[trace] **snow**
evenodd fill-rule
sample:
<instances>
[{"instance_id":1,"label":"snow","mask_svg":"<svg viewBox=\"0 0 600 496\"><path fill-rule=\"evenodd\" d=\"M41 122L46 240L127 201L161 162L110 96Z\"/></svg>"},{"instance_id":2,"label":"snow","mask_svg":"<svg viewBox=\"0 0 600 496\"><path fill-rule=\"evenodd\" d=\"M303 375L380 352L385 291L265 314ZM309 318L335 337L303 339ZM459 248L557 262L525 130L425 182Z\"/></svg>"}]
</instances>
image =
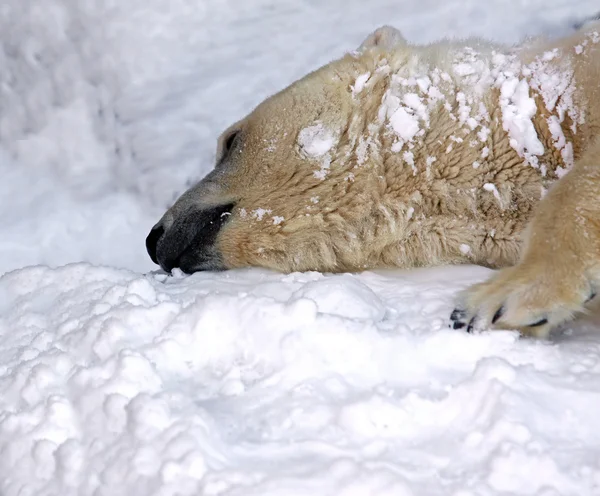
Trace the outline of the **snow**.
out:
<instances>
[{"instance_id":1,"label":"snow","mask_svg":"<svg viewBox=\"0 0 600 496\"><path fill-rule=\"evenodd\" d=\"M516 78L510 78L503 82L501 88L500 105L502 108L503 128L507 131L511 140L511 146L517 150L519 154L526 157L535 164L532 156L538 156L544 154L544 146L539 140L537 133L532 120L537 111L536 103L533 98L529 96L529 86L527 81Z\"/></svg>"},{"instance_id":2,"label":"snow","mask_svg":"<svg viewBox=\"0 0 600 496\"><path fill-rule=\"evenodd\" d=\"M501 197L497 188L494 183L485 183L482 188L486 191L493 193L494 197L499 201L501 201Z\"/></svg>"},{"instance_id":3,"label":"snow","mask_svg":"<svg viewBox=\"0 0 600 496\"><path fill-rule=\"evenodd\" d=\"M511 331L471 335L446 328L456 292L489 276L490 270L472 266L332 275L313 273L283 275L259 269L168 276L155 270L144 249L144 237L176 195L212 168L217 135L269 94L330 59L358 46L371 29L383 24L396 25L410 42L429 42L444 36L480 35L506 41L540 33L566 34L572 21L596 12L594 1L534 0L493 0L414 1L330 2L254 0L232 4L215 0L133 0L123 3L61 0L30 2L7 0L0 10L0 169L0 219L4 228L0 248L0 488L1 496L298 495L578 495L600 494L600 438L596 419L600 400L600 323L588 316L547 343L520 339ZM412 97L396 103L406 121L423 125L422 100ZM556 88L568 89L567 81L549 73L539 83L549 106ZM419 78L413 87L436 98L436 81ZM246 215L279 224L267 205ZM465 98L471 117L484 130L485 117ZM519 112L527 106L526 94L510 99ZM566 99L563 116L575 110ZM582 51L600 38L592 35Z\"/></svg>"},{"instance_id":4,"label":"snow","mask_svg":"<svg viewBox=\"0 0 600 496\"><path fill-rule=\"evenodd\" d=\"M408 93L404 95L403 102L407 107L413 110L416 115L428 125L429 124L428 113L426 106L423 103L421 98L417 94L413 93Z\"/></svg>"},{"instance_id":5,"label":"snow","mask_svg":"<svg viewBox=\"0 0 600 496\"><path fill-rule=\"evenodd\" d=\"M299 131L297 141L301 151L306 157L313 160L317 159L321 169L313 172L315 177L322 180L326 177L331 163L331 157L329 152L334 146L337 139L336 134L333 130L326 128L322 122L318 121L311 125Z\"/></svg>"},{"instance_id":6,"label":"snow","mask_svg":"<svg viewBox=\"0 0 600 496\"><path fill-rule=\"evenodd\" d=\"M400 138L405 141L411 141L420 130L419 120L415 115L404 107L398 107L390 117L390 124Z\"/></svg>"},{"instance_id":7,"label":"snow","mask_svg":"<svg viewBox=\"0 0 600 496\"><path fill-rule=\"evenodd\" d=\"M331 276L315 273L279 275L261 269L171 277L75 264L56 269L33 267L11 273L2 279L2 328L14 330L3 334L2 420L0 426L3 457L2 494L13 495L25 487L30 494L231 494L373 494L397 494L399 486L407 494L461 493L467 477L474 494L534 494L543 487L554 488L557 494L594 494L600 479L595 411L600 393L598 388L600 343L591 330L567 337L553 345L517 339L513 332L474 335L448 330L444 316L452 309L452 291L489 274L488 269L455 267Z\"/></svg>"},{"instance_id":8,"label":"snow","mask_svg":"<svg viewBox=\"0 0 600 496\"><path fill-rule=\"evenodd\" d=\"M318 122L313 125L301 130L298 137L298 142L303 152L308 156L312 158L324 156L334 145L334 133L326 128L321 122Z\"/></svg>"},{"instance_id":9,"label":"snow","mask_svg":"<svg viewBox=\"0 0 600 496\"><path fill-rule=\"evenodd\" d=\"M414 175L418 174L417 173L417 168L414 159L414 155L411 151L407 151L403 153L403 158L406 163L412 168L413 174Z\"/></svg>"},{"instance_id":10,"label":"snow","mask_svg":"<svg viewBox=\"0 0 600 496\"><path fill-rule=\"evenodd\" d=\"M577 133L577 126L585 121L585 113L574 101L573 68L568 60L563 62L558 49L545 52L527 64L522 63L512 49L505 47L498 49L476 40L465 41L478 47L456 45L448 47L453 77L430 63L429 58L437 56L427 52L416 52L392 76L378 112L380 123L386 123L397 137L391 148L394 153L403 152L406 162L406 153L413 148L415 138L423 136L430 123L430 111L441 102L452 120L458 122L465 133L474 132L481 143L486 143L491 132L489 125L491 121L484 97L493 89L499 90L499 102L503 129L508 133L510 145L528 164L536 168L545 167L538 160L546 151L539 138L533 121L539 112L535 98L541 95L547 109L560 127L567 116L572 120L571 130ZM555 136L553 145L561 154L567 170L573 166L573 155L569 145ZM447 155L455 150L452 143L445 148ZM441 90L435 85L441 81L447 83ZM460 143L463 139L450 135L452 141ZM482 151L483 159L487 154L487 148ZM472 140L471 146L477 146L476 140ZM457 105L452 105L451 100L455 100Z\"/></svg>"},{"instance_id":11,"label":"snow","mask_svg":"<svg viewBox=\"0 0 600 496\"><path fill-rule=\"evenodd\" d=\"M354 85L352 87L353 95L355 96L362 92L372 73L368 72L358 76L356 80Z\"/></svg>"},{"instance_id":12,"label":"snow","mask_svg":"<svg viewBox=\"0 0 600 496\"><path fill-rule=\"evenodd\" d=\"M262 221L265 215L271 214L273 212L269 209L261 208L256 208L252 213L252 217L259 221Z\"/></svg>"}]
</instances>

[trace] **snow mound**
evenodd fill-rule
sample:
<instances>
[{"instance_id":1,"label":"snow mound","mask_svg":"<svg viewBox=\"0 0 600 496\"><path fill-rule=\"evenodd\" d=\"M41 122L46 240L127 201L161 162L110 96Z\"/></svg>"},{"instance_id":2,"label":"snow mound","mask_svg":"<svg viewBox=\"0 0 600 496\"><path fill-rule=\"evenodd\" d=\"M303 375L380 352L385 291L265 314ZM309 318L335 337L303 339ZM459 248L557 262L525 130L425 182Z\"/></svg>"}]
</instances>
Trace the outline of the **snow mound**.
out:
<instances>
[{"instance_id":1,"label":"snow mound","mask_svg":"<svg viewBox=\"0 0 600 496\"><path fill-rule=\"evenodd\" d=\"M369 287L357 280L355 276L347 274L334 278L326 278L305 284L300 290L293 294L293 298L299 299L304 298L314 302L319 312L345 317L353 319L379 321L385 317L385 307L379 298Z\"/></svg>"},{"instance_id":2,"label":"snow mound","mask_svg":"<svg viewBox=\"0 0 600 496\"><path fill-rule=\"evenodd\" d=\"M466 480L473 494L577 494L595 494L600 486L599 443L595 412L600 396L600 337L582 331L559 346L518 339L514 332L471 335L446 328L454 291L487 276L488 270L472 267L469 275L463 267L405 272L366 273L361 275L280 274L253 270L171 277L76 264L56 269L33 267L13 272L0 278L0 452L0 493L4 495L151 495L465 494Z\"/></svg>"}]
</instances>

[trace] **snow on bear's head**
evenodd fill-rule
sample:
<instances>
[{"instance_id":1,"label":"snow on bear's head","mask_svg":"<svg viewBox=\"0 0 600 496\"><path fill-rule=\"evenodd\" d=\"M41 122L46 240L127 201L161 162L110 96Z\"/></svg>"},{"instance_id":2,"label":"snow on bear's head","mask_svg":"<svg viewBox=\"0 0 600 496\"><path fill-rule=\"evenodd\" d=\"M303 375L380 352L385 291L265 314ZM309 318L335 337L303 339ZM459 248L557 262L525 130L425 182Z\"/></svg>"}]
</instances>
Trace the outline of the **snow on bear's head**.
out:
<instances>
[{"instance_id":1,"label":"snow on bear's head","mask_svg":"<svg viewBox=\"0 0 600 496\"><path fill-rule=\"evenodd\" d=\"M263 266L285 271L306 270L343 270L360 268L366 264L359 254L359 247L366 232L375 228L375 219L382 214L380 205L374 199L383 185L368 157L380 153L375 122L381 98L373 105L360 98L375 86L383 84L386 73L374 74L376 62L373 57L361 58L361 53L372 48L388 47L403 40L397 31L390 28L381 28L367 38L359 50L312 73L264 101L246 117L230 127L219 137L215 169L202 180L183 194L167 212L148 237L147 244L150 256L166 270L178 267L187 272L248 266Z\"/></svg>"}]
</instances>

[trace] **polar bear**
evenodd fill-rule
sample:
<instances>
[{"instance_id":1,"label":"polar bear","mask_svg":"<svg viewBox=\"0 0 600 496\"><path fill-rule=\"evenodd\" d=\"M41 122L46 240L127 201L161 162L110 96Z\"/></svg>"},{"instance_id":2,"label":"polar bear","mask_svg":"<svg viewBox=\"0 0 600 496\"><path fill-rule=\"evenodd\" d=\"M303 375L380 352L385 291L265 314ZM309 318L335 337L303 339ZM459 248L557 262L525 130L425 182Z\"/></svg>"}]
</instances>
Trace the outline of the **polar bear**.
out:
<instances>
[{"instance_id":1,"label":"polar bear","mask_svg":"<svg viewBox=\"0 0 600 496\"><path fill-rule=\"evenodd\" d=\"M225 131L219 139L215 169L181 196L151 231L145 243L152 260L168 271L177 266L187 273L258 265L285 272L311 270L337 272L387 267L409 267L470 263L504 269L487 282L466 290L451 318L456 329L513 328L534 336L546 336L550 329L582 311L600 283L600 141L600 24L594 23L565 39L531 41L513 48L472 39L412 47L395 28L383 27L371 34L358 49L304 77L260 104L254 111Z\"/></svg>"}]
</instances>

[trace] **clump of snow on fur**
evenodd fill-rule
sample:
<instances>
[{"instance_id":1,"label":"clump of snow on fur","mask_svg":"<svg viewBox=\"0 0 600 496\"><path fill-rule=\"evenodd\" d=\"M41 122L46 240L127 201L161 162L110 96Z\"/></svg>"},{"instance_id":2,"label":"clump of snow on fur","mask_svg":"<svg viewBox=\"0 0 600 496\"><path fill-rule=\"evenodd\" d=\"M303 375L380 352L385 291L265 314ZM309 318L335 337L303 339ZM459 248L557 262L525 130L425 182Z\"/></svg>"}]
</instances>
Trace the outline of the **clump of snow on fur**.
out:
<instances>
[{"instance_id":1,"label":"clump of snow on fur","mask_svg":"<svg viewBox=\"0 0 600 496\"><path fill-rule=\"evenodd\" d=\"M356 148L357 166L361 166L366 163L369 155L369 152L374 149L377 149L377 145L376 140L372 137L377 134L378 130L376 125L370 123L367 128L369 134L365 137L361 135L359 138L358 146L357 144Z\"/></svg>"},{"instance_id":2,"label":"clump of snow on fur","mask_svg":"<svg viewBox=\"0 0 600 496\"><path fill-rule=\"evenodd\" d=\"M322 180L327 176L331 162L330 150L334 147L336 140L336 134L331 130L325 127L322 122L318 121L316 123L301 130L298 136L297 142L303 155L310 159L319 159L321 169L314 172L315 177Z\"/></svg>"},{"instance_id":3,"label":"clump of snow on fur","mask_svg":"<svg viewBox=\"0 0 600 496\"><path fill-rule=\"evenodd\" d=\"M273 212L269 209L260 208L256 209L252 212L252 217L259 221L262 221L265 215L271 214Z\"/></svg>"},{"instance_id":4,"label":"clump of snow on fur","mask_svg":"<svg viewBox=\"0 0 600 496\"><path fill-rule=\"evenodd\" d=\"M485 126L481 126L481 128L478 132L477 135L481 142L484 143L486 142L491 132L489 128Z\"/></svg>"},{"instance_id":5,"label":"clump of snow on fur","mask_svg":"<svg viewBox=\"0 0 600 496\"><path fill-rule=\"evenodd\" d=\"M310 158L322 157L328 153L334 145L335 138L335 134L324 126L322 122L318 122L313 125L305 128L301 130L298 136L298 143L303 153Z\"/></svg>"},{"instance_id":6,"label":"clump of snow on fur","mask_svg":"<svg viewBox=\"0 0 600 496\"><path fill-rule=\"evenodd\" d=\"M428 111L426 107L423 102L423 99L418 95L414 93L409 93L404 95L403 102L405 106L413 111L413 114L417 116L420 120L424 122L427 127L429 126L429 116Z\"/></svg>"},{"instance_id":7,"label":"clump of snow on fur","mask_svg":"<svg viewBox=\"0 0 600 496\"><path fill-rule=\"evenodd\" d=\"M356 80L354 85L352 86L352 90L353 96L355 96L361 92L363 90L371 75L371 72L367 72L358 76Z\"/></svg>"},{"instance_id":8,"label":"clump of snow on fur","mask_svg":"<svg viewBox=\"0 0 600 496\"><path fill-rule=\"evenodd\" d=\"M471 252L471 248L469 245L465 244L461 244L459 248L461 252L462 253L466 255L467 254Z\"/></svg>"},{"instance_id":9,"label":"clump of snow on fur","mask_svg":"<svg viewBox=\"0 0 600 496\"><path fill-rule=\"evenodd\" d=\"M397 153L401 151L407 143L411 145L416 137L422 136L430 123L430 111L441 100L445 98L444 94L433 84L436 79L432 72L431 79L423 67L423 74L418 77L405 77L399 74L394 74L391 79L390 87L384 95L378 116L381 123L387 123L398 139L392 146L392 151ZM441 77L437 75L438 83Z\"/></svg>"},{"instance_id":10,"label":"clump of snow on fur","mask_svg":"<svg viewBox=\"0 0 600 496\"><path fill-rule=\"evenodd\" d=\"M282 223L285 220L284 217L280 216L275 216L271 219L273 219L273 223L274 225L278 225Z\"/></svg>"},{"instance_id":11,"label":"clump of snow on fur","mask_svg":"<svg viewBox=\"0 0 600 496\"><path fill-rule=\"evenodd\" d=\"M313 172L314 177L321 180L324 180L328 173L331 164L331 160L329 156L326 156L321 162L321 168L318 170Z\"/></svg>"},{"instance_id":12,"label":"clump of snow on fur","mask_svg":"<svg viewBox=\"0 0 600 496\"><path fill-rule=\"evenodd\" d=\"M538 167L538 156L544 154L544 147L539 139L532 120L537 111L535 100L529 94L529 86L526 80L515 77L509 77L501 85L500 105L502 109L503 128L508 133L512 147L533 166Z\"/></svg>"},{"instance_id":13,"label":"clump of snow on fur","mask_svg":"<svg viewBox=\"0 0 600 496\"><path fill-rule=\"evenodd\" d=\"M549 129L553 138L555 148L560 151L564 162L568 170L573 166L574 162L573 150L572 143L567 143L563 130L560 124L559 117L552 115L547 120Z\"/></svg>"},{"instance_id":14,"label":"clump of snow on fur","mask_svg":"<svg viewBox=\"0 0 600 496\"><path fill-rule=\"evenodd\" d=\"M540 58L544 61L550 61L556 58L559 54L559 51L556 47L555 49L545 52L544 52Z\"/></svg>"},{"instance_id":15,"label":"clump of snow on fur","mask_svg":"<svg viewBox=\"0 0 600 496\"><path fill-rule=\"evenodd\" d=\"M577 125L585 122L585 113L577 107L574 101L573 96L575 89L575 84L573 71L568 58L551 64L543 57L539 57L526 68L531 72L531 79L530 83L532 88L540 93L542 97L547 110L556 114L559 123L563 123L566 117L570 118L572 122L571 128L574 134L577 132Z\"/></svg>"},{"instance_id":16,"label":"clump of snow on fur","mask_svg":"<svg viewBox=\"0 0 600 496\"><path fill-rule=\"evenodd\" d=\"M453 66L454 74L461 77L461 79L467 83L467 87L471 88L476 95L481 95L492 82L492 69L487 59L481 56L481 52L469 46L465 46L455 54L455 58Z\"/></svg>"},{"instance_id":17,"label":"clump of snow on fur","mask_svg":"<svg viewBox=\"0 0 600 496\"><path fill-rule=\"evenodd\" d=\"M429 156L426 158L425 165L426 165L425 170L426 178L430 181L433 177L432 167L433 163L437 161L437 158L433 156Z\"/></svg>"},{"instance_id":18,"label":"clump of snow on fur","mask_svg":"<svg viewBox=\"0 0 600 496\"><path fill-rule=\"evenodd\" d=\"M493 183L485 183L483 186L484 190L489 191L487 192L492 192L495 198L499 201L501 201L501 198L497 188Z\"/></svg>"},{"instance_id":19,"label":"clump of snow on fur","mask_svg":"<svg viewBox=\"0 0 600 496\"><path fill-rule=\"evenodd\" d=\"M403 157L404 161L410 166L411 166L413 172L413 176L417 174L417 169L414 160L414 155L412 152L408 151L403 153Z\"/></svg>"},{"instance_id":20,"label":"clump of snow on fur","mask_svg":"<svg viewBox=\"0 0 600 496\"><path fill-rule=\"evenodd\" d=\"M414 113L404 107L400 107L390 116L390 124L399 137L404 141L409 141L413 139L420 129L418 118L414 114Z\"/></svg>"}]
</instances>

